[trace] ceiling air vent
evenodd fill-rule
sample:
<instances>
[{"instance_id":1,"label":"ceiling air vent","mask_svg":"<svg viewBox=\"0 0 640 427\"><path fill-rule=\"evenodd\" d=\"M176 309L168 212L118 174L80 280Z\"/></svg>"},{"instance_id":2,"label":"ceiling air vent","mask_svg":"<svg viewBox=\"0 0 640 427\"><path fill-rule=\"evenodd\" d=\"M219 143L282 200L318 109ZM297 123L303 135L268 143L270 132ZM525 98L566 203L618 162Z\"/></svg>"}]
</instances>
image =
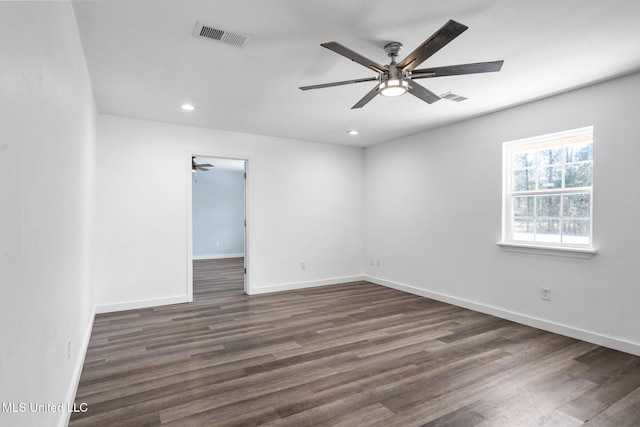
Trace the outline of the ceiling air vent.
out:
<instances>
[{"instance_id":1,"label":"ceiling air vent","mask_svg":"<svg viewBox=\"0 0 640 427\"><path fill-rule=\"evenodd\" d=\"M249 41L250 37L249 35L233 32L198 22L197 21L193 34L195 37L208 39L239 47L244 47L247 42Z\"/></svg>"},{"instance_id":2,"label":"ceiling air vent","mask_svg":"<svg viewBox=\"0 0 640 427\"><path fill-rule=\"evenodd\" d=\"M457 102L459 102L469 99L467 98L456 94L450 93L452 92L448 92L441 95L440 94L440 98L442 98L450 100Z\"/></svg>"}]
</instances>

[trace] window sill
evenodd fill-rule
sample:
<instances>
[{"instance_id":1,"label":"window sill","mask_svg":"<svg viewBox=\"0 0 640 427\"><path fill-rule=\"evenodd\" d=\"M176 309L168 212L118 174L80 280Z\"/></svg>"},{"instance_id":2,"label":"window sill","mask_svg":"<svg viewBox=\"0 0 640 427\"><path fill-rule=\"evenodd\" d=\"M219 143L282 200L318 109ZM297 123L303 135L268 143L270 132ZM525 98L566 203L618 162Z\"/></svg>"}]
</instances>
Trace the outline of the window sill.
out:
<instances>
[{"instance_id":1,"label":"window sill","mask_svg":"<svg viewBox=\"0 0 640 427\"><path fill-rule=\"evenodd\" d=\"M544 255L568 257L573 258L588 259L597 254L597 250L593 248L562 247L510 242L497 242L496 244L506 251L524 253Z\"/></svg>"}]
</instances>

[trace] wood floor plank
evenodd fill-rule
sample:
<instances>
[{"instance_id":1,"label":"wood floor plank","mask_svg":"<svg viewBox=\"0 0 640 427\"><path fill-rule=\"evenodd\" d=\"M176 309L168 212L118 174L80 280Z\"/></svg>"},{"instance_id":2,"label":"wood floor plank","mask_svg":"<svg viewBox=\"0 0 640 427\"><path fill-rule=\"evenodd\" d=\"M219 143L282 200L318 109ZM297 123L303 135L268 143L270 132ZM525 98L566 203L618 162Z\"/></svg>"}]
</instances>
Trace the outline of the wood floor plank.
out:
<instances>
[{"instance_id":1,"label":"wood floor plank","mask_svg":"<svg viewBox=\"0 0 640 427\"><path fill-rule=\"evenodd\" d=\"M618 400L613 404L603 409L599 413L588 420L586 426L615 425L622 427L637 427L640 419L640 389L636 388L631 392Z\"/></svg>"},{"instance_id":2,"label":"wood floor plank","mask_svg":"<svg viewBox=\"0 0 640 427\"><path fill-rule=\"evenodd\" d=\"M421 297L363 282L253 296L243 294L244 259L194 260L194 301L190 303L97 315L76 397L76 404L88 403L87 413L72 413L70 426L300 426L450 426L459 427L584 426L615 427L640 425L640 357L601 347Z\"/></svg>"}]
</instances>

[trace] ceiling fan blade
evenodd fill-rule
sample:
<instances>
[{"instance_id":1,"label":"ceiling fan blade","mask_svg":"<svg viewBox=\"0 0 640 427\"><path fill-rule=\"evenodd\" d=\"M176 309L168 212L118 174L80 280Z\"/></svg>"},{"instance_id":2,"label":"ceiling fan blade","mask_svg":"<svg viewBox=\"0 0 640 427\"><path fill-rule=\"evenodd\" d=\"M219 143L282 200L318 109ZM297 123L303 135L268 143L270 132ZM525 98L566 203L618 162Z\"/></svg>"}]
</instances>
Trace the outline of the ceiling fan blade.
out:
<instances>
[{"instance_id":1,"label":"ceiling fan blade","mask_svg":"<svg viewBox=\"0 0 640 427\"><path fill-rule=\"evenodd\" d=\"M500 71L504 61L500 59L499 61L464 64L431 68L417 69L413 70L411 77L413 79L448 76L470 74L493 72L497 72Z\"/></svg>"},{"instance_id":2,"label":"ceiling fan blade","mask_svg":"<svg viewBox=\"0 0 640 427\"><path fill-rule=\"evenodd\" d=\"M209 164L199 164L195 162L196 157L194 155L192 158L192 167L204 166L205 167L214 167L213 165Z\"/></svg>"},{"instance_id":3,"label":"ceiling fan blade","mask_svg":"<svg viewBox=\"0 0 640 427\"><path fill-rule=\"evenodd\" d=\"M347 58L379 73L384 73L388 72L388 68L375 62L340 44L336 42L327 42L320 45Z\"/></svg>"},{"instance_id":4,"label":"ceiling fan blade","mask_svg":"<svg viewBox=\"0 0 640 427\"><path fill-rule=\"evenodd\" d=\"M424 42L410 54L399 63L397 64L397 68L407 71L411 71L454 39L467 29L468 27L450 19L446 24Z\"/></svg>"},{"instance_id":5,"label":"ceiling fan blade","mask_svg":"<svg viewBox=\"0 0 640 427\"><path fill-rule=\"evenodd\" d=\"M200 166L202 165L197 165L196 168L198 170L203 171L207 171L210 169L208 168Z\"/></svg>"},{"instance_id":6,"label":"ceiling fan blade","mask_svg":"<svg viewBox=\"0 0 640 427\"><path fill-rule=\"evenodd\" d=\"M361 108L374 98L378 93L379 91L379 85L377 85L370 91L353 106L352 105L351 109Z\"/></svg>"},{"instance_id":7,"label":"ceiling fan blade","mask_svg":"<svg viewBox=\"0 0 640 427\"><path fill-rule=\"evenodd\" d=\"M299 89L304 90L316 89L336 86L345 85L363 82L372 81L376 81L379 79L376 77L365 78L337 82L321 84L299 87Z\"/></svg>"},{"instance_id":8,"label":"ceiling fan blade","mask_svg":"<svg viewBox=\"0 0 640 427\"><path fill-rule=\"evenodd\" d=\"M431 104L441 99L439 96L424 87L413 81L409 81L409 88L408 92L420 99L430 104Z\"/></svg>"}]
</instances>

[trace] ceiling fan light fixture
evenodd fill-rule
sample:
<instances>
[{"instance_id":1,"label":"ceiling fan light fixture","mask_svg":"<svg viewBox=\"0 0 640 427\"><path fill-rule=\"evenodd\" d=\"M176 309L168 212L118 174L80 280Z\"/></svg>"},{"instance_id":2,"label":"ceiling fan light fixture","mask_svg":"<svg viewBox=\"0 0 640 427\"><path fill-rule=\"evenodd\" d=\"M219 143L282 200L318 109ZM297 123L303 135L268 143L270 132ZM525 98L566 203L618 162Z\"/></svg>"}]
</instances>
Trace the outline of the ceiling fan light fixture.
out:
<instances>
[{"instance_id":1,"label":"ceiling fan light fixture","mask_svg":"<svg viewBox=\"0 0 640 427\"><path fill-rule=\"evenodd\" d=\"M403 95L407 92L409 88L407 80L395 78L391 78L384 81L379 85L379 91L381 95L390 97Z\"/></svg>"}]
</instances>

